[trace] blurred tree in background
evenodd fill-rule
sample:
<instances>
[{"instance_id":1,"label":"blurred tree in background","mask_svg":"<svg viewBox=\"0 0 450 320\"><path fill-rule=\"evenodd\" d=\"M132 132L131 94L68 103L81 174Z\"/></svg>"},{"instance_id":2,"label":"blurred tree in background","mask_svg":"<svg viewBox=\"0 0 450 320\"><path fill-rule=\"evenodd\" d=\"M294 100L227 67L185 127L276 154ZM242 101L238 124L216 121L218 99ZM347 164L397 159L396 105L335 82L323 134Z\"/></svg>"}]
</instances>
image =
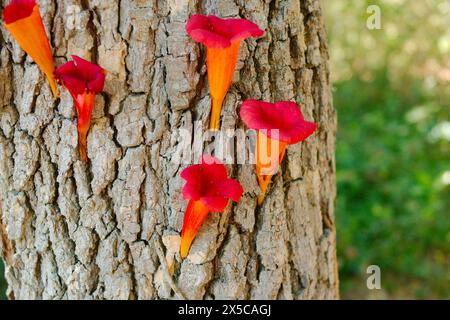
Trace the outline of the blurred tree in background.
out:
<instances>
[{"instance_id":1,"label":"blurred tree in background","mask_svg":"<svg viewBox=\"0 0 450 320\"><path fill-rule=\"evenodd\" d=\"M341 293L343 298L450 298L449 284L450 204L450 146L450 0L430 0L424 1L402 0L368 1L323 1L330 41L335 107L338 111L339 127L337 149L338 194L337 207L338 252L340 265ZM381 267L382 290L369 291L366 286L366 267L372 263ZM381 10L381 30L369 30L365 24L371 13L367 13L368 5L377 5Z\"/></svg>"}]
</instances>

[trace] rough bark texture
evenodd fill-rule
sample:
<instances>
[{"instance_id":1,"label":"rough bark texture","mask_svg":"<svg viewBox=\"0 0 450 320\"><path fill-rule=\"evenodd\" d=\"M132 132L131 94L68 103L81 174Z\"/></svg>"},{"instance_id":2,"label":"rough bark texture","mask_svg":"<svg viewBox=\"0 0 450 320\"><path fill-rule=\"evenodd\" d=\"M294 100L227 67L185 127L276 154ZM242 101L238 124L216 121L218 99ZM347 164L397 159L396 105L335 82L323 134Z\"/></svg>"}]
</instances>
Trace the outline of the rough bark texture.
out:
<instances>
[{"instance_id":1,"label":"rough bark texture","mask_svg":"<svg viewBox=\"0 0 450 320\"><path fill-rule=\"evenodd\" d=\"M46 27L50 34L57 66L64 63L73 53L96 62L109 71L105 92L98 97L88 140L89 165L79 161L75 112L69 94L63 90L60 100L53 101L49 87L36 65L24 54L2 26L0 38L0 249L5 263L9 297L17 299L165 299L185 297L191 299L317 299L338 297L334 220L335 182L335 142L336 118L331 99L329 79L327 41L318 0L190 0L38 0ZM184 29L188 17L194 13L215 14L224 17L245 17L257 23L266 33L264 37L243 42L233 84L226 99L222 115L222 128L244 128L237 115L240 102L248 98L267 100L295 100L303 103L304 116L319 123L319 131L303 143L289 147L282 172L277 174L264 206L257 208L256 200L259 193L253 165L228 166L230 174L242 183L246 191L239 205L230 204L224 214L211 214L195 240L188 258L182 262L178 255L179 237L186 203L181 196L182 181L178 174L184 167L174 161L179 140L174 134L179 127L194 131L194 121L201 120L206 128L208 124L210 101L205 69L205 49L190 39ZM166 267L175 260L175 273L171 278ZM0 0L3 7L9 1Z\"/></svg>"}]
</instances>

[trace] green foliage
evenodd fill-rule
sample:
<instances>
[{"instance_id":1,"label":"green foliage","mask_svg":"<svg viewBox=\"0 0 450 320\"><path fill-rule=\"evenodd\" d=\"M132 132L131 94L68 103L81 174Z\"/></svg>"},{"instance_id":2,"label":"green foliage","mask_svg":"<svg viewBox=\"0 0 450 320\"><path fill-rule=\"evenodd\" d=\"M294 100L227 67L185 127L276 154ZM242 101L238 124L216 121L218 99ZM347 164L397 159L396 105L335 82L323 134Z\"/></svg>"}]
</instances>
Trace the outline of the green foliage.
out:
<instances>
[{"instance_id":1,"label":"green foliage","mask_svg":"<svg viewBox=\"0 0 450 320\"><path fill-rule=\"evenodd\" d=\"M4 273L4 266L2 261L0 258L0 300L2 300L6 299L6 283L3 277Z\"/></svg>"},{"instance_id":2,"label":"green foliage","mask_svg":"<svg viewBox=\"0 0 450 320\"><path fill-rule=\"evenodd\" d=\"M432 134L439 123L448 117L442 106L416 89L412 96L403 96L393 88L383 71L370 83L357 79L336 84L334 102L338 109L340 130L338 135L337 156L338 199L337 204L338 225L338 252L340 259L341 275L344 288L346 279L362 273L367 265L376 264L385 272L396 274L415 282L420 282L422 290L430 295L449 297L448 285L448 233L450 226L448 215L450 211L449 184L443 180L443 173L449 169L449 143ZM392 283L384 283L394 291L397 285L394 278Z\"/></svg>"},{"instance_id":3,"label":"green foliage","mask_svg":"<svg viewBox=\"0 0 450 320\"><path fill-rule=\"evenodd\" d=\"M338 188L337 211L338 253L339 258L342 296L350 298L368 298L371 294L365 286L366 267L371 264L379 265L382 273L383 298L450 298L449 280L450 180L450 108L450 60L449 19L450 3L442 1L398 1L375 1L323 2L327 15L334 82L334 105L338 111L339 127L337 146L337 172ZM369 3L380 5L383 30L367 30L366 25L366 8Z\"/></svg>"}]
</instances>

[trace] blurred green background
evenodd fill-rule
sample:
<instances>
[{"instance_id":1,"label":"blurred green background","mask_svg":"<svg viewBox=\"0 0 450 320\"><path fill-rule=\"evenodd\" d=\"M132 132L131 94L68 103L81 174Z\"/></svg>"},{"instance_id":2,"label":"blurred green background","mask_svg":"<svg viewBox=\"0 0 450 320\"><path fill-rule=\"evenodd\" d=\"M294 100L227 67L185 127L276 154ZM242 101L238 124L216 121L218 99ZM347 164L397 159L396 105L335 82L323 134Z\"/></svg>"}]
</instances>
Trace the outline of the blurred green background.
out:
<instances>
[{"instance_id":1,"label":"blurred green background","mask_svg":"<svg viewBox=\"0 0 450 320\"><path fill-rule=\"evenodd\" d=\"M450 232L450 121L450 0L394 0L376 1L350 0L346 1L322 1L330 42L334 105L338 112L337 171L338 188L337 207L337 236L342 298L377 299L409 298L413 299L450 298ZM381 267L381 290L368 290L366 284L366 268L371 264ZM368 30L366 22L373 12L367 12L368 5L378 5L381 15L381 30Z\"/></svg>"},{"instance_id":2,"label":"blurred green background","mask_svg":"<svg viewBox=\"0 0 450 320\"><path fill-rule=\"evenodd\" d=\"M337 211L338 252L342 298L375 299L424 298L450 298L450 233L450 146L450 0L373 0L369 1L359 0L337 1L323 0L322 5L325 11L325 22L329 32L334 101L339 117L337 153L338 192ZM381 268L381 290L368 290L366 286L366 267L373 264ZM366 12L369 5L378 5L381 10L381 30L369 30L365 24L371 14ZM5 283L0 279L0 290L4 299ZM4 267L0 265L0 274Z\"/></svg>"},{"instance_id":3,"label":"blurred green background","mask_svg":"<svg viewBox=\"0 0 450 320\"><path fill-rule=\"evenodd\" d=\"M3 262L0 258L0 300L2 300L6 299L6 285L5 281L3 277L4 273L4 267Z\"/></svg>"}]
</instances>

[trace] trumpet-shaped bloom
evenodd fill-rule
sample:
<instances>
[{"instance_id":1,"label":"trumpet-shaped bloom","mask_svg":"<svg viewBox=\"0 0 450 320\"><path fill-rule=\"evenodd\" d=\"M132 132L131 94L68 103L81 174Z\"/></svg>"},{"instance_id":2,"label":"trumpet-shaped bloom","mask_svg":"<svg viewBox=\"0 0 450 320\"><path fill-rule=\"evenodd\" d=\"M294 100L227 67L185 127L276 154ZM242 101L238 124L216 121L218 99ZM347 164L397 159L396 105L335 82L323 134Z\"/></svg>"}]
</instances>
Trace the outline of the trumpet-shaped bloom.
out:
<instances>
[{"instance_id":1,"label":"trumpet-shaped bloom","mask_svg":"<svg viewBox=\"0 0 450 320\"><path fill-rule=\"evenodd\" d=\"M183 191L183 198L189 201L184 219L182 231L181 249L180 252L182 258L185 258L188 254L190 246L198 231L210 212L223 212L227 206L229 198L238 203L243 192L242 186L235 180L228 178L225 166L215 158L211 156L203 155L201 164L188 167L181 173L181 177L186 181Z\"/></svg>"},{"instance_id":2,"label":"trumpet-shaped bloom","mask_svg":"<svg viewBox=\"0 0 450 320\"><path fill-rule=\"evenodd\" d=\"M317 128L316 123L305 121L300 109L296 103L284 101L275 103L270 103L254 100L246 100L242 105L240 113L241 118L246 125L250 128L258 131L256 147L256 172L262 193L258 200L260 206L264 201L268 186L271 182L272 176L278 169L284 157L286 150L287 144L295 144L304 140L314 133Z\"/></svg>"},{"instance_id":3,"label":"trumpet-shaped bloom","mask_svg":"<svg viewBox=\"0 0 450 320\"><path fill-rule=\"evenodd\" d=\"M250 37L261 37L264 33L257 25L252 22L245 19L222 19L215 16L193 15L189 20L186 26L187 33L196 41L204 44L207 48L207 71L212 103L210 122L210 129L218 130L220 126L220 115L224 99L231 84L238 56L241 41Z\"/></svg>"},{"instance_id":4,"label":"trumpet-shaped bloom","mask_svg":"<svg viewBox=\"0 0 450 320\"><path fill-rule=\"evenodd\" d=\"M78 138L79 142L80 156L83 161L87 161L87 156L86 152L87 146L87 135L90 127L91 115L94 107L95 95L103 91L104 84L106 75L106 71L99 66L74 55L73 60L59 67L55 72L55 76L68 90L74 101L78 116Z\"/></svg>"},{"instance_id":5,"label":"trumpet-shaped bloom","mask_svg":"<svg viewBox=\"0 0 450 320\"><path fill-rule=\"evenodd\" d=\"M54 69L55 69L53 60L52 51L38 7L35 0L11 0L10 4L6 6L3 14L3 18L6 28L24 51L32 58L45 74L48 80L54 96L57 97L58 94L56 82L53 76Z\"/></svg>"}]
</instances>

